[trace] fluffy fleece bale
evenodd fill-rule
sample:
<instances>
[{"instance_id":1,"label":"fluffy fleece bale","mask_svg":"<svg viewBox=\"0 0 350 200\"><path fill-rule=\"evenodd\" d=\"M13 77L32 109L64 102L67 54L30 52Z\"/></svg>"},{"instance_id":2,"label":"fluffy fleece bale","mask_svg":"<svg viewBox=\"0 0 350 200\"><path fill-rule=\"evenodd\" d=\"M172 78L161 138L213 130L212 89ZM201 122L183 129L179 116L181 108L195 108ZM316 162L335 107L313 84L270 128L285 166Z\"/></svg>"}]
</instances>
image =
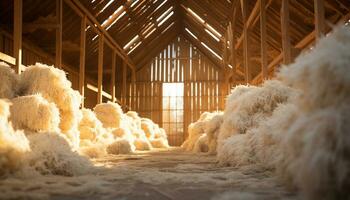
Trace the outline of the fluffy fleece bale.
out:
<instances>
[{"instance_id":1,"label":"fluffy fleece bale","mask_svg":"<svg viewBox=\"0 0 350 200\"><path fill-rule=\"evenodd\" d=\"M23 132L19 131L14 131L11 125L8 121L9 111L9 106L10 106L8 102L0 99L0 176L2 176L16 171L20 169L23 165L22 161L24 156L26 152L30 151L29 143Z\"/></svg>"},{"instance_id":2,"label":"fluffy fleece bale","mask_svg":"<svg viewBox=\"0 0 350 200\"><path fill-rule=\"evenodd\" d=\"M152 120L146 118L142 118L141 123L141 127L144 132L146 136L146 137L151 139L154 138L155 133L154 128L154 124Z\"/></svg>"},{"instance_id":3,"label":"fluffy fleece bale","mask_svg":"<svg viewBox=\"0 0 350 200\"><path fill-rule=\"evenodd\" d=\"M210 154L214 154L216 153L217 143L218 136L220 128L223 122L223 112L219 112L209 120L206 122L205 127L204 127L207 138L208 152Z\"/></svg>"},{"instance_id":4,"label":"fluffy fleece bale","mask_svg":"<svg viewBox=\"0 0 350 200\"><path fill-rule=\"evenodd\" d=\"M143 151L151 150L152 148L152 147L150 143L147 139L148 138L135 138L134 143L134 144L136 148L136 150Z\"/></svg>"},{"instance_id":5,"label":"fluffy fleece bale","mask_svg":"<svg viewBox=\"0 0 350 200\"><path fill-rule=\"evenodd\" d=\"M1 82L0 87L0 98L5 98L10 99L16 96L16 95L18 88L18 83L19 79L17 74L10 68L10 66L3 62L0 62L0 78Z\"/></svg>"},{"instance_id":6,"label":"fluffy fleece bale","mask_svg":"<svg viewBox=\"0 0 350 200\"><path fill-rule=\"evenodd\" d=\"M82 119L79 124L80 138L80 139L85 140L95 141L104 134L104 133L108 131L102 127L104 126L102 124L97 118L93 111L84 108L84 109L81 110L82 114Z\"/></svg>"},{"instance_id":7,"label":"fluffy fleece bale","mask_svg":"<svg viewBox=\"0 0 350 200\"><path fill-rule=\"evenodd\" d=\"M27 137L30 142L30 146L32 151L26 156L25 160L28 166L42 174L50 174L68 176L81 175L86 173L90 171L92 166L88 159L79 155L78 153L72 151L71 147L67 139L62 134L56 133L52 133L48 132L46 133L42 133L32 134Z\"/></svg>"},{"instance_id":8,"label":"fluffy fleece bale","mask_svg":"<svg viewBox=\"0 0 350 200\"><path fill-rule=\"evenodd\" d=\"M45 99L56 104L60 112L60 128L63 133L67 134L71 141L75 146L79 144L79 139L78 124L81 119L81 112L79 112L79 108L81 101L81 97L78 91L74 91L71 87L71 83L66 77L65 72L52 66L48 66L40 63L35 63L37 64L27 67L20 77L20 89L24 95L28 95L40 93Z\"/></svg>"},{"instance_id":9,"label":"fluffy fleece bale","mask_svg":"<svg viewBox=\"0 0 350 200\"><path fill-rule=\"evenodd\" d=\"M10 108L11 115L10 119L15 129L23 129L29 131L37 132L44 131L59 131L59 124L60 120L59 115L59 111L55 104L49 102L43 98L40 94L35 94L37 95L33 95L17 97L11 100L12 104Z\"/></svg>"},{"instance_id":10,"label":"fluffy fleece bale","mask_svg":"<svg viewBox=\"0 0 350 200\"><path fill-rule=\"evenodd\" d=\"M126 154L131 153L135 151L135 147L133 143L126 139L117 139L117 140L110 144L107 148L107 152L110 154L116 154L114 155L122 154Z\"/></svg>"},{"instance_id":11,"label":"fluffy fleece bale","mask_svg":"<svg viewBox=\"0 0 350 200\"><path fill-rule=\"evenodd\" d=\"M297 120L290 126L286 137L282 139L281 148L283 153L282 162L277 166L279 174L283 176L288 182L293 184L300 189L308 199L349 199L350 195L348 191L350 184L350 135L349 137L350 129L350 106L346 106L336 108L332 107L306 114L299 115Z\"/></svg>"},{"instance_id":12,"label":"fluffy fleece bale","mask_svg":"<svg viewBox=\"0 0 350 200\"><path fill-rule=\"evenodd\" d=\"M141 119L138 114L137 112L133 111L129 111L125 114L132 119L136 126L136 127L140 129L141 127Z\"/></svg>"},{"instance_id":13,"label":"fluffy fleece bale","mask_svg":"<svg viewBox=\"0 0 350 200\"><path fill-rule=\"evenodd\" d=\"M192 151L194 147L195 144L201 135L204 134L204 130L205 122L200 121L196 121L198 122L191 123L188 128L189 135L185 142L180 146L185 149L187 151Z\"/></svg>"},{"instance_id":14,"label":"fluffy fleece bale","mask_svg":"<svg viewBox=\"0 0 350 200\"><path fill-rule=\"evenodd\" d=\"M289 87L276 80L267 81L260 87L243 88L244 92L240 92L240 95L236 94L236 90L233 90L233 97L229 96L225 107L223 124L220 128L220 132L218 136L218 152L222 146L223 147L222 143L229 137L236 134L244 134L250 129L256 128L259 124L261 122L271 115L273 111L278 105L287 102L290 97L293 96L293 90Z\"/></svg>"},{"instance_id":15,"label":"fluffy fleece bale","mask_svg":"<svg viewBox=\"0 0 350 200\"><path fill-rule=\"evenodd\" d=\"M166 139L162 138L157 138L150 140L150 142L152 146L152 148L169 148L168 140L165 138Z\"/></svg>"},{"instance_id":16,"label":"fluffy fleece bale","mask_svg":"<svg viewBox=\"0 0 350 200\"><path fill-rule=\"evenodd\" d=\"M304 54L298 57L294 63L288 66L282 68L278 76L282 80L293 87L303 91L302 97L298 98L298 105L302 106L302 109L309 110L313 110L346 103L350 102L350 77L349 73L350 53L349 49L350 43L350 29L347 25L347 27L338 28L329 36L319 41L315 48Z\"/></svg>"},{"instance_id":17,"label":"fluffy fleece bale","mask_svg":"<svg viewBox=\"0 0 350 200\"><path fill-rule=\"evenodd\" d=\"M188 128L189 136L186 140L181 146L187 151L193 151L194 148L196 143L201 136L201 135L205 134L205 127L207 122L213 118L216 114L217 113L203 112L197 122L191 123Z\"/></svg>"},{"instance_id":18,"label":"fluffy fleece bale","mask_svg":"<svg viewBox=\"0 0 350 200\"><path fill-rule=\"evenodd\" d=\"M91 140L87 140L84 139L80 140L80 144L79 153L82 155L84 155L90 158L98 158L106 155L107 154L106 149L106 143L100 142L92 142Z\"/></svg>"},{"instance_id":19,"label":"fluffy fleece bale","mask_svg":"<svg viewBox=\"0 0 350 200\"><path fill-rule=\"evenodd\" d=\"M194 147L192 151L196 153L204 152L208 152L209 151L209 147L208 138L207 134L204 134L200 136L195 143Z\"/></svg>"},{"instance_id":20,"label":"fluffy fleece bale","mask_svg":"<svg viewBox=\"0 0 350 200\"><path fill-rule=\"evenodd\" d=\"M123 115L124 115L122 110L119 104L110 102L106 103L102 103L95 106L94 111L96 115L96 116L102 123L105 128L118 128L122 125Z\"/></svg>"},{"instance_id":21,"label":"fluffy fleece bale","mask_svg":"<svg viewBox=\"0 0 350 200\"><path fill-rule=\"evenodd\" d=\"M297 58L295 63L282 69L279 75L282 80L301 91L294 103L299 109L297 120L289 124L287 135L282 142L284 158L278 166L278 170L292 183L302 191L308 199L349 199L350 195L348 191L350 184L350 140L349 136L350 128L350 110L349 106L350 94L350 72L349 68L350 58L350 27L343 27L337 29L327 37L323 38L316 46L313 50Z\"/></svg>"}]
</instances>

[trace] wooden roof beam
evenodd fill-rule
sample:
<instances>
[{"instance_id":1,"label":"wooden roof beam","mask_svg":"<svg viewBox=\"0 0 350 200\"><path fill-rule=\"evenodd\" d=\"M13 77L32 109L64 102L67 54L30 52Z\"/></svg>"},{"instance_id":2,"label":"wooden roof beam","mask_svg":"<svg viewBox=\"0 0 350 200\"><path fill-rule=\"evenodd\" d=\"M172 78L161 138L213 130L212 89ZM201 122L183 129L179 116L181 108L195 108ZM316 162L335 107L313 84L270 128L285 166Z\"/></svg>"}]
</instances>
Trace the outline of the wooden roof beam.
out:
<instances>
[{"instance_id":1,"label":"wooden roof beam","mask_svg":"<svg viewBox=\"0 0 350 200\"><path fill-rule=\"evenodd\" d=\"M90 21L94 24L96 24L97 29L98 27L99 32L105 36L105 39L106 43L110 45L118 54L127 64L127 65L133 69L135 68L135 65L122 48L116 42L109 34L101 25L96 19L82 4L79 0L65 0L66 3L74 10L80 15L82 16L86 15Z\"/></svg>"}]
</instances>

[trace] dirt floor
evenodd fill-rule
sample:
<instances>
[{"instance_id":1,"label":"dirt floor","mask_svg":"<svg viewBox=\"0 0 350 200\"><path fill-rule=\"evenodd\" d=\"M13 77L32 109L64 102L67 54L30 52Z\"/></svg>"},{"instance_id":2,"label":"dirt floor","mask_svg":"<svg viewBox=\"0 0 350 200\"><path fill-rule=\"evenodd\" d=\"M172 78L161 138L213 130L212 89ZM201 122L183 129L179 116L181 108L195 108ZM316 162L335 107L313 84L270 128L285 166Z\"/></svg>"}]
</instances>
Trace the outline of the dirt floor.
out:
<instances>
[{"instance_id":1,"label":"dirt floor","mask_svg":"<svg viewBox=\"0 0 350 200\"><path fill-rule=\"evenodd\" d=\"M0 199L63 199L68 200L81 199L184 199L270 199L298 199L295 195L284 188L271 173L262 170L257 167L249 167L241 168L216 166L215 156L201 155L184 152L176 147L169 150L161 150L144 153L141 152L130 155L114 156L110 156L100 159L94 160L95 168L91 174L80 176L71 177L53 176L40 176L35 178L21 179L11 178L0 181Z\"/></svg>"}]
</instances>

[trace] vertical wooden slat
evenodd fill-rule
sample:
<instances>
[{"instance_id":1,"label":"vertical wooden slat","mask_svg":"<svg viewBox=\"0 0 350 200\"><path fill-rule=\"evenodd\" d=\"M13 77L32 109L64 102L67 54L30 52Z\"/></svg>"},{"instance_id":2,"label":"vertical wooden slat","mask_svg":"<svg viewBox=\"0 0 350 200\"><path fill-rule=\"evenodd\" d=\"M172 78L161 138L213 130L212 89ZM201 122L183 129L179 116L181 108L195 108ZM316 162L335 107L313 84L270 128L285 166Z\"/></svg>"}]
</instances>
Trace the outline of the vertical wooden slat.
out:
<instances>
[{"instance_id":1,"label":"vertical wooden slat","mask_svg":"<svg viewBox=\"0 0 350 200\"><path fill-rule=\"evenodd\" d=\"M85 32L86 26L86 21L87 17L85 16L84 16L81 21L80 40L80 59L79 78L79 90L82 97L82 105L81 103L82 108L84 108L85 94L85 57L86 39L86 30Z\"/></svg>"},{"instance_id":2,"label":"vertical wooden slat","mask_svg":"<svg viewBox=\"0 0 350 200\"><path fill-rule=\"evenodd\" d=\"M248 19L248 1L244 0L242 2L241 0L242 16L242 20L244 24L243 29L243 48L244 58L245 76L245 81L246 83L250 83L251 79L250 60L249 43L249 34Z\"/></svg>"},{"instance_id":3,"label":"vertical wooden slat","mask_svg":"<svg viewBox=\"0 0 350 200\"><path fill-rule=\"evenodd\" d=\"M23 4L22 0L14 0L14 30L13 28L14 34L13 53L14 57L16 60L15 69L16 73L20 74L21 70L22 58L22 10Z\"/></svg>"},{"instance_id":4,"label":"vertical wooden slat","mask_svg":"<svg viewBox=\"0 0 350 200\"><path fill-rule=\"evenodd\" d=\"M125 104L126 92L126 85L127 79L126 81L127 75L127 66L125 61L123 59L122 69L123 73L122 71L122 96L121 94L122 99L122 103Z\"/></svg>"},{"instance_id":5,"label":"vertical wooden slat","mask_svg":"<svg viewBox=\"0 0 350 200\"><path fill-rule=\"evenodd\" d=\"M289 0L282 0L281 13L281 23L282 41L283 59L284 64L288 64L291 63L292 59L292 52L290 38L290 32L289 25L290 27L289 20L290 22L289 15Z\"/></svg>"},{"instance_id":6,"label":"vertical wooden slat","mask_svg":"<svg viewBox=\"0 0 350 200\"><path fill-rule=\"evenodd\" d=\"M104 45L104 37L101 33L101 35L99 35L99 40L98 45L99 43L98 50L98 89L97 102L98 104L102 103L102 99L103 83L103 63Z\"/></svg>"},{"instance_id":7,"label":"vertical wooden slat","mask_svg":"<svg viewBox=\"0 0 350 200\"><path fill-rule=\"evenodd\" d=\"M116 53L114 50L112 53L112 64L111 81L111 90L112 102L115 102L116 100L116 89L115 85L116 79Z\"/></svg>"},{"instance_id":8,"label":"vertical wooden slat","mask_svg":"<svg viewBox=\"0 0 350 200\"><path fill-rule=\"evenodd\" d=\"M318 40L324 35L325 31L325 15L324 0L314 0L314 4L315 20L315 24L316 40Z\"/></svg>"},{"instance_id":9,"label":"vertical wooden slat","mask_svg":"<svg viewBox=\"0 0 350 200\"><path fill-rule=\"evenodd\" d=\"M261 45L261 61L262 75L263 79L267 79L268 77L267 64L268 66L267 59L267 43L266 18L266 8L265 10L266 4L266 0L260 0L260 27Z\"/></svg>"},{"instance_id":10,"label":"vertical wooden slat","mask_svg":"<svg viewBox=\"0 0 350 200\"><path fill-rule=\"evenodd\" d=\"M63 0L56 0L56 21L58 26L56 30L56 52L55 65L57 68L61 68L62 62L62 16L63 4Z\"/></svg>"}]
</instances>

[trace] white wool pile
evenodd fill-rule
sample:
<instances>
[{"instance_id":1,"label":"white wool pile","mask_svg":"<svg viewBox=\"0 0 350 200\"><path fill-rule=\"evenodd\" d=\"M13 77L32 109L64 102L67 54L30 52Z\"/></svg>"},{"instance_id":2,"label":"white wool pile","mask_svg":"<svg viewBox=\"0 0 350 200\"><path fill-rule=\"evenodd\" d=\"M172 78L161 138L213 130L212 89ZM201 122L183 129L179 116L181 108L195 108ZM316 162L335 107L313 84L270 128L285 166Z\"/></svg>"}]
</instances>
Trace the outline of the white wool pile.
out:
<instances>
[{"instance_id":1,"label":"white wool pile","mask_svg":"<svg viewBox=\"0 0 350 200\"><path fill-rule=\"evenodd\" d=\"M133 111L129 111L125 114L129 117L132 118L133 123L134 123L137 128L141 128L141 119L138 114L137 112Z\"/></svg>"},{"instance_id":2,"label":"white wool pile","mask_svg":"<svg viewBox=\"0 0 350 200\"><path fill-rule=\"evenodd\" d=\"M165 138L157 138L149 140L151 144L152 147L155 148L169 148L168 140Z\"/></svg>"},{"instance_id":3,"label":"white wool pile","mask_svg":"<svg viewBox=\"0 0 350 200\"><path fill-rule=\"evenodd\" d=\"M153 121L147 118L142 118L141 123L141 127L144 132L146 136L146 137L151 139L154 138L155 134L154 127L155 129Z\"/></svg>"},{"instance_id":4,"label":"white wool pile","mask_svg":"<svg viewBox=\"0 0 350 200\"><path fill-rule=\"evenodd\" d=\"M279 81L275 80L271 80L265 82L261 87L249 86L241 86L236 88L232 91L232 95L229 95L226 104L224 114L224 120L222 125L220 129L220 133L218 137L219 148L224 145L221 142L233 135L238 134L245 134L247 130L257 127L259 123L269 117L278 104L284 104L293 93L292 89L286 86Z\"/></svg>"},{"instance_id":5,"label":"white wool pile","mask_svg":"<svg viewBox=\"0 0 350 200\"><path fill-rule=\"evenodd\" d=\"M84 155L90 158L99 158L106 155L107 154L106 149L106 148L108 144L107 142L93 142L90 140L82 139L84 140L80 140L80 144L79 151L78 149L79 154ZM110 140L113 141L113 140L114 139Z\"/></svg>"},{"instance_id":6,"label":"white wool pile","mask_svg":"<svg viewBox=\"0 0 350 200\"><path fill-rule=\"evenodd\" d=\"M80 156L77 152L73 152L69 143L65 136L61 134L52 132L42 133L32 134L27 137L30 143L31 150L26 157L25 160L28 166L42 174L50 174L68 176L80 175L86 173L90 170L92 165L86 157Z\"/></svg>"},{"instance_id":7,"label":"white wool pile","mask_svg":"<svg viewBox=\"0 0 350 200\"><path fill-rule=\"evenodd\" d=\"M207 112L203 112L205 113L202 113L198 121L194 122L189 125L188 130L189 135L185 142L182 144L182 148L183 148L187 151L202 152L201 149L206 150L204 149L208 150L208 144L208 140L207 136L203 136L201 135L206 134L205 131L206 125L212 118L218 114L219 113L213 112L214 113ZM205 145L207 146L207 147L203 147L199 148L199 147ZM196 149L195 147L197 142L198 142ZM199 141L200 137L202 139Z\"/></svg>"},{"instance_id":8,"label":"white wool pile","mask_svg":"<svg viewBox=\"0 0 350 200\"><path fill-rule=\"evenodd\" d=\"M18 88L18 76L14 71L14 70L10 68L10 66L3 62L0 62L0 78L1 82L0 87L0 98L5 98L10 99L16 96L16 95Z\"/></svg>"},{"instance_id":9,"label":"white wool pile","mask_svg":"<svg viewBox=\"0 0 350 200\"><path fill-rule=\"evenodd\" d=\"M308 199L350 199L350 194L348 191L350 184L350 81L350 27L342 27L335 30L328 36L319 41L315 48L308 53L300 56L296 59L295 63L282 69L279 76L283 81L295 88L300 90L301 94L296 97L295 104L299 109L296 119L290 123L285 137L283 138L281 147L284 157L278 169L282 174L288 177L291 182L301 189Z\"/></svg>"},{"instance_id":10,"label":"white wool pile","mask_svg":"<svg viewBox=\"0 0 350 200\"><path fill-rule=\"evenodd\" d=\"M20 77L20 90L24 95L28 95L40 93L47 101L52 102L56 104L59 110L60 114L60 127L61 131L67 135L73 145L76 147L79 145L79 139L78 124L81 119L81 112L79 112L79 108L81 101L81 97L78 91L73 90L71 87L71 83L66 77L65 72L52 66L48 66L40 63L35 63L37 64L27 67Z\"/></svg>"},{"instance_id":11,"label":"white wool pile","mask_svg":"<svg viewBox=\"0 0 350 200\"><path fill-rule=\"evenodd\" d=\"M228 101L226 106L223 124L220 131L218 151L218 161L222 164L238 165L259 164L268 169L277 170L278 174L288 183L301 191L306 199L349 199L350 195L348 191L350 184L350 95L350 27L337 28L332 34L319 41L315 48L297 58L295 63L283 68L277 76L281 82L272 85L269 92L266 86L272 82L268 81L259 89L255 88L244 92ZM284 89L286 85L290 86L294 90ZM250 114L251 110L260 115ZM289 96L288 100L282 100Z\"/></svg>"},{"instance_id":12,"label":"white wool pile","mask_svg":"<svg viewBox=\"0 0 350 200\"><path fill-rule=\"evenodd\" d=\"M10 109L11 115L10 120L12 124L15 129L23 129L27 131L37 132L46 131L59 131L59 121L60 123L59 111L55 104L49 102L43 98L39 93L35 95L24 96L13 98L11 101L11 105Z\"/></svg>"},{"instance_id":13,"label":"white wool pile","mask_svg":"<svg viewBox=\"0 0 350 200\"><path fill-rule=\"evenodd\" d=\"M109 144L107 148L107 152L110 154L116 154L114 155L123 154L127 154L131 153L135 151L135 147L129 140L125 139L118 139L113 142L114 143Z\"/></svg>"},{"instance_id":14,"label":"white wool pile","mask_svg":"<svg viewBox=\"0 0 350 200\"><path fill-rule=\"evenodd\" d=\"M11 125L8 121L8 118L10 114L9 107L9 102L0 99L0 176L17 171L17 170L24 165L22 163L24 154L30 150L29 143L23 132L19 131L14 131Z\"/></svg>"},{"instance_id":15,"label":"white wool pile","mask_svg":"<svg viewBox=\"0 0 350 200\"><path fill-rule=\"evenodd\" d=\"M218 136L219 134L220 128L223 122L223 112L217 112L212 118L206 122L204 129L205 129L205 133L207 137L207 142L206 142L208 146L208 151L206 151L210 154L216 154ZM202 150L201 152L203 152Z\"/></svg>"},{"instance_id":16,"label":"white wool pile","mask_svg":"<svg viewBox=\"0 0 350 200\"><path fill-rule=\"evenodd\" d=\"M152 148L151 143L146 139L148 138L142 137L138 138L135 138L134 143L136 150L144 151L151 150Z\"/></svg>"},{"instance_id":17,"label":"white wool pile","mask_svg":"<svg viewBox=\"0 0 350 200\"><path fill-rule=\"evenodd\" d=\"M94 112L89 109L84 108L81 110L82 114L82 119L79 123L80 139L82 140L86 140L95 141L99 138L100 138L105 134L106 134L107 130L103 128L103 126L101 122L99 121L94 113Z\"/></svg>"},{"instance_id":18,"label":"white wool pile","mask_svg":"<svg viewBox=\"0 0 350 200\"><path fill-rule=\"evenodd\" d=\"M96 116L102 123L105 128L117 128L121 127L123 118L123 112L119 104L110 102L106 103L103 103L96 105L94 109L94 114L95 112Z\"/></svg>"}]
</instances>

